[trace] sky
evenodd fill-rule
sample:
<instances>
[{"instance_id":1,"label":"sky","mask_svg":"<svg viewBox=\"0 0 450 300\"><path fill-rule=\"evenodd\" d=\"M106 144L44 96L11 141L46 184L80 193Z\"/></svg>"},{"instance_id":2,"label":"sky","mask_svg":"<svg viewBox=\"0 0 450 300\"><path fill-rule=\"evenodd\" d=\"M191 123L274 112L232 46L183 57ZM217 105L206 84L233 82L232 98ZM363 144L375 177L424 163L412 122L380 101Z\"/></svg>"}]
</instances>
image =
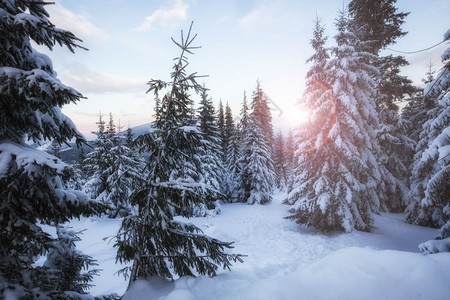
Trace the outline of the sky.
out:
<instances>
[{"instance_id":1,"label":"sky","mask_svg":"<svg viewBox=\"0 0 450 300\"><path fill-rule=\"evenodd\" d=\"M270 99L275 130L293 128L299 124L307 117L297 102L302 97L305 76L309 67L305 62L313 52L309 43L312 36L313 21L319 16L325 26L325 32L328 37L327 46L334 46L334 25L337 12L343 8L343 0L195 0L55 0L56 4L47 6L51 20L56 26L73 32L83 41L82 45L90 50L76 50L74 55L67 49L56 46L52 51L36 45L37 50L44 53L51 58L59 79L65 84L78 90L86 98L75 104L64 106L63 111L87 138L93 138L91 132L96 130L99 111L107 117L111 112L115 121L125 128L152 122L154 99L152 94L146 94L148 80L153 79L169 80L174 58L179 55L178 47L169 38L179 39L182 28L186 33L192 20L193 32L197 34L194 44L201 47L189 59L190 64L187 71L209 76L200 80L209 89L209 93L217 107L219 102L228 103L237 119L245 90L249 99L258 79L263 89ZM449 29L448 14L450 10L450 0L397 0L398 11L410 12L402 28L409 33L389 48L402 51L414 51L432 46L443 40L443 34ZM430 60L436 70L441 68L440 56L449 43L445 43L430 50L405 56L411 65L401 71L420 86Z\"/></svg>"}]
</instances>

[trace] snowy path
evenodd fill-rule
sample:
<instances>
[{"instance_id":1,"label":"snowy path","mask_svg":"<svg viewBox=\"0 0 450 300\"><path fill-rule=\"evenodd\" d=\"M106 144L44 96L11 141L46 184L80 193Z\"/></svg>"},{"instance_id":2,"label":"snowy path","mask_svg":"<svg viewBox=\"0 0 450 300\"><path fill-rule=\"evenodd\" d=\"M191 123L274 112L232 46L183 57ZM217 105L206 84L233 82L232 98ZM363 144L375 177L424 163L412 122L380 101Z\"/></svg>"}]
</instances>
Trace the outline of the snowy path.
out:
<instances>
[{"instance_id":1,"label":"snowy path","mask_svg":"<svg viewBox=\"0 0 450 300\"><path fill-rule=\"evenodd\" d=\"M233 266L231 272L224 270L217 277L209 278L202 276L195 278L185 277L172 282L156 279L148 281L138 281L127 299L284 299L302 299L367 298L365 292L371 292L374 296L368 298L413 299L426 299L426 290L433 291L434 299L441 299L439 295L448 295L450 289L447 285L450 277L450 253L426 256L415 253L392 251L381 251L372 249L386 249L416 252L418 244L435 236L437 231L433 229L414 226L404 223L401 214L384 214L375 218L375 227L373 233L355 232L347 234L322 235L313 230L302 227L292 221L283 219L288 213L288 206L280 204L285 195L277 192L272 203L265 205L227 204L222 206L220 215L208 218L194 218L190 220L203 230L206 234L225 241L235 241L235 247L232 252L248 255L243 264L237 263ZM78 246L81 250L97 259L100 268L104 270L99 277L95 279L92 294L115 292L122 295L125 290L127 282L121 277L113 274L121 267L115 264L115 252L112 246L113 242L107 244L103 237L114 235L119 226L118 220L105 220L91 221L86 219L70 224L76 229L88 228ZM380 292L380 285L392 289L385 293ZM403 284L405 289L397 290Z\"/></svg>"},{"instance_id":2,"label":"snowy path","mask_svg":"<svg viewBox=\"0 0 450 300\"><path fill-rule=\"evenodd\" d=\"M336 237L325 236L309 231L301 232L301 227L292 221L283 218L288 215L288 206L281 204L284 193L278 193L272 203L265 205L253 205L241 204L223 205L221 216L211 218L206 222L200 218L192 221L207 234L225 240L235 241L235 248L233 252L248 255L243 265L237 265L232 269L237 271L241 269L256 270L255 274L262 278L272 277L288 273L307 263L314 261L340 248L355 245L348 235L340 235Z\"/></svg>"}]
</instances>

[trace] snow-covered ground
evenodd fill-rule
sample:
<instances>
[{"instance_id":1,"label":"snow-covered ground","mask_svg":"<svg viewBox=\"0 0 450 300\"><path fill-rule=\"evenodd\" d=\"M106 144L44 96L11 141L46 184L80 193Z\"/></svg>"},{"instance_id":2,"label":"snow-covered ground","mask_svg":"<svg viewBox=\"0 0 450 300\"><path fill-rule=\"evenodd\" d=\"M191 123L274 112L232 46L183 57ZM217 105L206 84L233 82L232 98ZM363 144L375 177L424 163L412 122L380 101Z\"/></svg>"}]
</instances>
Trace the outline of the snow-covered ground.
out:
<instances>
[{"instance_id":1,"label":"snow-covered ground","mask_svg":"<svg viewBox=\"0 0 450 300\"><path fill-rule=\"evenodd\" d=\"M231 271L225 270L213 278L202 276L196 278L184 277L172 282L156 278L136 282L123 299L206 299L353 299L450 299L450 253L442 253L424 256L418 253L417 245L436 236L438 230L410 225L403 222L403 214L383 214L375 218L375 228L372 233L356 232L348 234L334 234L324 235L282 218L288 215L288 206L281 204L285 193L276 193L273 202L267 205L226 204L221 206L221 215L207 218L194 218L190 220L203 230L206 234L225 241L235 241L233 252L246 255L244 264L236 263ZM98 260L101 275L94 279L95 287L90 291L93 295L115 292L121 295L126 291L127 283L124 278L114 273L122 267L115 264L114 240L107 238L115 235L120 225L120 220L102 219L81 219L70 223L75 230L87 229L76 247Z\"/></svg>"}]
</instances>

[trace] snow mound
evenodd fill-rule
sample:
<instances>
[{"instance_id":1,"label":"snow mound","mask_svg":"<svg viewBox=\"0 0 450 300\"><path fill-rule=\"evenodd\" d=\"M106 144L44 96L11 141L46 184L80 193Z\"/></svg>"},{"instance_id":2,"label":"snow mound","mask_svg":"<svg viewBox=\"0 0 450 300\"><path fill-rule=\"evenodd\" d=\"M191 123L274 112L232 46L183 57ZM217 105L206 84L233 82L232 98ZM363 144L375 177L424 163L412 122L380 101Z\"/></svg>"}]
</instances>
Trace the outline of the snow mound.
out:
<instances>
[{"instance_id":1,"label":"snow mound","mask_svg":"<svg viewBox=\"0 0 450 300\"><path fill-rule=\"evenodd\" d=\"M123 299L152 299L167 300L172 299L183 300L240 299L245 300L256 299L261 300L268 299L448 299L450 288L448 281L450 277L450 253L443 253L426 256L420 254L393 250L378 250L356 247L349 247L334 252L294 272L281 276L264 280L254 281L250 278L241 278L227 274L222 274L213 278L201 276L197 278L189 277L183 277L173 282L157 278L137 281L125 295Z\"/></svg>"},{"instance_id":2,"label":"snow mound","mask_svg":"<svg viewBox=\"0 0 450 300\"><path fill-rule=\"evenodd\" d=\"M425 254L432 254L442 252L450 252L450 238L445 238L447 239L437 240L430 240L423 243L422 243L418 246L421 252Z\"/></svg>"}]
</instances>

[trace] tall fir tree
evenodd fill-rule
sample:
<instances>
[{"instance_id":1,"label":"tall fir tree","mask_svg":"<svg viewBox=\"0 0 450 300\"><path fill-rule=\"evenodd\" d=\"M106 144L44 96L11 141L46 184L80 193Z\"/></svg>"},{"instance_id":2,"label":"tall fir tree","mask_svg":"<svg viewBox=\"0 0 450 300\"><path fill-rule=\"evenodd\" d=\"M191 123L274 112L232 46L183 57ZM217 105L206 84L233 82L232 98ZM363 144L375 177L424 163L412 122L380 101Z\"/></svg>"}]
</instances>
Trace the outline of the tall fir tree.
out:
<instances>
[{"instance_id":1,"label":"tall fir tree","mask_svg":"<svg viewBox=\"0 0 450 300\"><path fill-rule=\"evenodd\" d=\"M116 127L111 112L108 124L104 129L104 122L100 114L98 124L97 138L94 143L96 148L88 154L85 162L88 168L93 172L84 186L84 190L89 193L91 197L108 205L108 216L112 218L121 217L125 216L131 213L132 207L130 203L130 196L135 187L142 178L144 162L140 155L131 149L124 145L116 131Z\"/></svg>"},{"instance_id":2,"label":"tall fir tree","mask_svg":"<svg viewBox=\"0 0 450 300\"><path fill-rule=\"evenodd\" d=\"M128 124L128 127L126 131L125 140L125 144L128 148L133 149L134 147L133 142L134 138L133 137L133 133L132 129L131 129Z\"/></svg>"},{"instance_id":3,"label":"tall fir tree","mask_svg":"<svg viewBox=\"0 0 450 300\"><path fill-rule=\"evenodd\" d=\"M225 167L224 188L224 192L230 202L236 202L238 199L238 175L240 171L239 164L238 165L240 147L239 142L239 133L237 128L234 123L233 116L231 109L227 103L226 109L225 122L226 133L228 137L226 153Z\"/></svg>"},{"instance_id":4,"label":"tall fir tree","mask_svg":"<svg viewBox=\"0 0 450 300\"><path fill-rule=\"evenodd\" d=\"M225 153L225 162L227 155L227 151L229 147L230 141L234 133L235 126L231 109L228 103L228 101L225 107L224 122L224 137Z\"/></svg>"},{"instance_id":5,"label":"tall fir tree","mask_svg":"<svg viewBox=\"0 0 450 300\"><path fill-rule=\"evenodd\" d=\"M245 202L249 204L264 204L270 202L275 182L275 177L273 161L273 155L271 139L272 128L270 111L268 109L267 100L260 86L258 80L257 87L253 93L251 107L253 111L247 116L247 108L245 96L243 105L241 123L242 125L240 134L241 142L241 146L240 155L237 163L240 169L238 178L239 186L237 194L239 202Z\"/></svg>"},{"instance_id":6,"label":"tall fir tree","mask_svg":"<svg viewBox=\"0 0 450 300\"><path fill-rule=\"evenodd\" d=\"M276 177L276 187L281 188L285 185L286 181L286 171L285 144L283 135L280 129L275 137L274 148L274 169Z\"/></svg>"},{"instance_id":7,"label":"tall fir tree","mask_svg":"<svg viewBox=\"0 0 450 300\"><path fill-rule=\"evenodd\" d=\"M333 100L330 96L330 88L331 80L328 76L326 70L326 64L330 58L328 50L325 46L327 38L324 34L325 29L317 15L313 29L313 37L310 42L314 52L312 56L308 58L306 62L312 64L306 75L306 86L304 94L300 102L310 113L309 122L295 128L295 133L291 130L288 137L288 144L287 148L292 148L288 153L288 161L290 161L292 166L288 184L288 196L285 203L294 204L302 197L305 189L310 189L315 179L312 177L317 176L316 170L319 168L320 158L316 157L315 148L320 146L328 137L328 132L333 124Z\"/></svg>"},{"instance_id":8,"label":"tall fir tree","mask_svg":"<svg viewBox=\"0 0 450 300\"><path fill-rule=\"evenodd\" d=\"M417 144L420 140L420 134L422 130L422 126L425 122L427 117L427 112L434 107L433 103L430 99L430 97L425 98L424 94L422 89L414 94L402 111L402 117L407 123L407 127L406 132L407 136L411 139ZM426 86L434 80L436 71L430 61L427 67L427 71L425 74L425 78L421 80ZM414 151L411 151L413 154L414 156Z\"/></svg>"},{"instance_id":9,"label":"tall fir tree","mask_svg":"<svg viewBox=\"0 0 450 300\"><path fill-rule=\"evenodd\" d=\"M105 126L105 122L101 113L99 113L99 119L96 123L98 128L93 134L97 136L93 143L95 148L89 153L86 156L86 158L83 163L88 171L87 175L89 179L86 183L83 189L90 197L99 201L103 201L103 197L102 193L108 189L106 170L110 167L110 163L112 160L110 156L109 150L113 147L112 142L108 137L107 130Z\"/></svg>"},{"instance_id":10,"label":"tall fir tree","mask_svg":"<svg viewBox=\"0 0 450 300\"><path fill-rule=\"evenodd\" d=\"M346 13L341 11L337 23L336 45L332 50L334 56L327 64L323 76L331 86L331 90L321 87L306 88L305 101L312 111L313 121L320 121L312 126L320 126L319 134L310 136L299 145L297 159L299 164L296 181L298 185L289 193L288 202L294 204L290 218L294 219L299 223L314 227L322 231L339 230L349 232L355 229L365 231L371 230L372 224L371 207L377 205L378 200L376 191L380 177L376 157L372 154L379 150L375 140L378 121L375 106L375 84L369 74L376 72L367 62L371 55L357 50L360 42L349 28ZM317 84L315 80L307 80L307 86ZM314 45L319 36L315 33L312 44ZM323 88L327 92L320 92Z\"/></svg>"},{"instance_id":11,"label":"tall fir tree","mask_svg":"<svg viewBox=\"0 0 450 300\"><path fill-rule=\"evenodd\" d=\"M407 181L408 189L409 189L408 194L410 193L411 182L413 175L414 157L416 153L417 145L419 143L423 125L427 119L427 112L434 108L434 102L428 97L424 97L423 89L415 92L408 101L406 105L402 110L401 117L406 124L405 134L410 140L413 145L405 155L405 160L407 163L409 176ZM435 71L432 67L431 62L425 75L426 77L422 80L426 85L433 81ZM408 203L410 205L410 197Z\"/></svg>"},{"instance_id":12,"label":"tall fir tree","mask_svg":"<svg viewBox=\"0 0 450 300\"><path fill-rule=\"evenodd\" d=\"M257 80L257 84L255 89L252 94L252 99L251 106L252 112L255 118L255 120L260 127L263 134L265 138L266 142L272 152L273 142L273 133L272 118L268 102L269 101L267 96L264 92L262 88L259 80Z\"/></svg>"},{"instance_id":13,"label":"tall fir tree","mask_svg":"<svg viewBox=\"0 0 450 300\"><path fill-rule=\"evenodd\" d=\"M136 141L142 151L146 151L150 154L146 166L148 174L144 184L135 191L132 201L138 208L138 214L124 218L121 228L117 235L117 260L121 262L133 262L132 266L122 271L130 271L130 287L136 279L151 276L159 276L165 278L188 275L215 275L219 265L229 269L232 260L241 260L240 256L224 252L225 248L231 248L233 244L205 236L197 226L174 217L191 217L191 207L205 202L206 190L212 188L199 182L201 162L198 150L201 146L208 148L198 127L189 125L188 111L192 100L189 93L193 91L199 93L204 89L195 80L199 77L195 74L186 75L187 57L195 48L192 44L196 36L191 36L192 23L186 37L182 34L181 43L172 40L182 51L174 65L170 82L159 80L152 80L148 83L150 87L148 92L154 92L156 97L167 88L167 92L162 99L150 132L138 137Z\"/></svg>"},{"instance_id":14,"label":"tall fir tree","mask_svg":"<svg viewBox=\"0 0 450 300\"><path fill-rule=\"evenodd\" d=\"M424 92L425 96L425 100L431 108L427 113L422 127L422 131L419 136L420 140L417 144L412 173L411 188L410 196L412 200L406 211L406 217L408 222L419 225L435 227L442 227L441 234L441 238L449 238L450 200L450 91L450 48L447 49L442 56L442 60L445 65L433 81L428 84ZM450 39L450 30L448 30L444 36L444 40Z\"/></svg>"},{"instance_id":15,"label":"tall fir tree","mask_svg":"<svg viewBox=\"0 0 450 300\"><path fill-rule=\"evenodd\" d=\"M219 104L219 108L217 112L218 116L218 125L217 123L220 133L220 144L222 152L222 162L225 163L226 142L225 137L225 115L222 102L220 99Z\"/></svg>"},{"instance_id":16,"label":"tall fir tree","mask_svg":"<svg viewBox=\"0 0 450 300\"><path fill-rule=\"evenodd\" d=\"M115 125L112 113L110 112L109 116L109 120L108 124L106 128L106 135L113 141L114 145L116 145L119 139L116 136L117 132L116 125Z\"/></svg>"},{"instance_id":17,"label":"tall fir tree","mask_svg":"<svg viewBox=\"0 0 450 300\"><path fill-rule=\"evenodd\" d=\"M249 109L247 102L246 92L244 90L243 95L243 99L242 106L240 112L240 119L236 130L237 136L235 140L235 144L238 150L235 165L230 167L234 168L234 173L229 173L233 180L234 186L233 190L236 198L234 199L238 202L246 202L248 198L247 188L244 185L246 174L243 173L244 165L247 161L244 159L245 153L245 149L244 144L245 140L249 133L249 126L250 122Z\"/></svg>"},{"instance_id":18,"label":"tall fir tree","mask_svg":"<svg viewBox=\"0 0 450 300\"><path fill-rule=\"evenodd\" d=\"M83 148L83 146L79 147L79 151L78 156L76 152L72 147L72 160L71 162L73 170L73 175L68 181L66 184L67 187L77 190L83 190L84 185L87 181L87 177L85 173L85 167L83 163L80 163L80 157L84 157L85 156Z\"/></svg>"},{"instance_id":19,"label":"tall fir tree","mask_svg":"<svg viewBox=\"0 0 450 300\"><path fill-rule=\"evenodd\" d=\"M428 84L432 82L435 78L436 69L435 71L434 66L431 61L432 60L430 60L427 66L427 68L426 77L421 81L425 84Z\"/></svg>"},{"instance_id":20,"label":"tall fir tree","mask_svg":"<svg viewBox=\"0 0 450 300\"><path fill-rule=\"evenodd\" d=\"M90 132L98 137L97 138L97 139L101 139L106 138L107 134L107 130L105 121L103 120L103 116L101 113L101 111L99 111L99 115L98 116L99 118L96 124L98 128L99 129L95 132Z\"/></svg>"},{"instance_id":21,"label":"tall fir tree","mask_svg":"<svg viewBox=\"0 0 450 300\"><path fill-rule=\"evenodd\" d=\"M130 201L130 198L135 188L137 188L145 177L145 172L144 168L145 162L141 155L140 155L128 147L119 143L119 144L110 149L111 159L111 167L107 169L107 182L108 188L105 200L109 205L108 215L113 218L126 216L133 212L133 208Z\"/></svg>"},{"instance_id":22,"label":"tall fir tree","mask_svg":"<svg viewBox=\"0 0 450 300\"><path fill-rule=\"evenodd\" d=\"M292 129L289 129L288 134L286 139L285 152L284 156L285 158L286 181L287 188L289 189L292 182L293 174L293 170L295 170L296 164L296 162L294 158L295 156L295 147L293 131Z\"/></svg>"},{"instance_id":23,"label":"tall fir tree","mask_svg":"<svg viewBox=\"0 0 450 300\"><path fill-rule=\"evenodd\" d=\"M223 155L221 145L221 133L218 127L214 106L212 100L207 94L207 90L204 86L200 93L201 100L198 110L198 126L203 135L204 144L199 148L201 164L201 182L210 187L206 192L207 194L206 204L198 205L194 208L198 211L194 215L205 216L208 208L214 208L214 202L218 200L224 200L222 195L224 176L224 167L222 161ZM199 208L204 208L199 210Z\"/></svg>"},{"instance_id":24,"label":"tall fir tree","mask_svg":"<svg viewBox=\"0 0 450 300\"><path fill-rule=\"evenodd\" d=\"M312 64L306 75L306 88L303 99L300 102L307 110L311 111L309 122L309 126L301 125L290 131L290 137L288 137L288 143L290 148L288 160L292 162L288 184L288 194L287 203L292 204L296 202L301 195L297 191L301 186L308 181L304 176L309 172L307 176L314 176L314 171L309 168L315 168L315 164L307 164L305 167L306 160L312 159L313 153L309 154L304 152L305 147L312 149L314 148L314 143L320 143L327 137L323 125L329 130L331 125L330 112L330 104L329 94L330 80L327 76L325 70L327 62L330 58L328 50L325 46L327 38L324 34L325 29L317 15L313 29L313 37L310 42L314 52L312 56L308 58L306 62ZM297 148L301 148L297 155L303 156L299 159L296 154ZM312 156L310 158L302 158L306 155Z\"/></svg>"},{"instance_id":25,"label":"tall fir tree","mask_svg":"<svg viewBox=\"0 0 450 300\"><path fill-rule=\"evenodd\" d=\"M83 162L86 157L86 154L83 146L81 146L80 149L78 156L78 161L81 166L84 167L84 166ZM82 170L84 171L83 167Z\"/></svg>"},{"instance_id":26,"label":"tall fir tree","mask_svg":"<svg viewBox=\"0 0 450 300\"><path fill-rule=\"evenodd\" d=\"M242 146L241 155L238 161L240 167L239 182L240 186L238 192L238 196L239 202L245 202L249 204L265 204L271 201L273 190L275 183L275 175L272 157L272 152L262 131L255 112L252 112L249 119L248 129L246 130Z\"/></svg>"},{"instance_id":27,"label":"tall fir tree","mask_svg":"<svg viewBox=\"0 0 450 300\"><path fill-rule=\"evenodd\" d=\"M81 183L81 190L84 185L87 179L87 175L88 171L85 164L86 154L84 149L84 145L79 148L79 151L77 161L75 164L75 166L79 169L82 180Z\"/></svg>"},{"instance_id":28,"label":"tall fir tree","mask_svg":"<svg viewBox=\"0 0 450 300\"><path fill-rule=\"evenodd\" d=\"M231 202L238 202L239 180L239 175L241 170L239 162L240 147L239 143L237 130L236 129L231 137L227 150L227 155L225 168L226 172L224 178L224 192L227 198Z\"/></svg>"},{"instance_id":29,"label":"tall fir tree","mask_svg":"<svg viewBox=\"0 0 450 300\"><path fill-rule=\"evenodd\" d=\"M248 126L249 122L249 108L248 106L246 93L244 90L243 96L242 109L241 107L240 114L240 120L238 126L239 135L243 135L242 134Z\"/></svg>"},{"instance_id":30,"label":"tall fir tree","mask_svg":"<svg viewBox=\"0 0 450 300\"><path fill-rule=\"evenodd\" d=\"M411 96L416 92L416 88L412 86L411 81L407 77L400 74L400 68L409 65L404 57L391 55L381 56L379 52L406 34L401 27L405 17L410 13L398 12L395 6L396 0L383 0L374 2L369 0L353 0L349 3L350 25L360 40L364 42L361 50L367 51L375 55L369 62L380 71L371 75L375 78L377 92L376 97L380 125L378 138L381 149L378 159L380 163L383 183L381 188L381 209L392 211L403 211L408 201L408 190L407 183L409 175L407 155L413 150L414 142L406 135L407 124L401 119L397 103L405 99L405 95Z\"/></svg>"},{"instance_id":31,"label":"tall fir tree","mask_svg":"<svg viewBox=\"0 0 450 300\"><path fill-rule=\"evenodd\" d=\"M70 287L60 287L53 285L44 286L43 283L53 281L55 269L34 264L38 257L45 254L56 245L60 245L59 241L43 229L42 225L53 225L63 223L74 217L97 215L104 210L103 205L89 199L85 193L64 187L72 172L71 168L56 157L28 146L26 140L36 143L51 141L62 144L74 139L79 146L85 141L70 119L60 111L64 105L77 102L83 97L80 93L62 83L56 76L50 58L33 49L32 44L44 45L52 50L56 43L67 48L73 52L77 48L82 48L79 44L80 40L72 33L55 27L49 20L49 15L45 8L46 2L24 0L20 1L0 0L0 23L0 202L0 297L16 299L50 298L52 294L73 292Z\"/></svg>"}]
</instances>

